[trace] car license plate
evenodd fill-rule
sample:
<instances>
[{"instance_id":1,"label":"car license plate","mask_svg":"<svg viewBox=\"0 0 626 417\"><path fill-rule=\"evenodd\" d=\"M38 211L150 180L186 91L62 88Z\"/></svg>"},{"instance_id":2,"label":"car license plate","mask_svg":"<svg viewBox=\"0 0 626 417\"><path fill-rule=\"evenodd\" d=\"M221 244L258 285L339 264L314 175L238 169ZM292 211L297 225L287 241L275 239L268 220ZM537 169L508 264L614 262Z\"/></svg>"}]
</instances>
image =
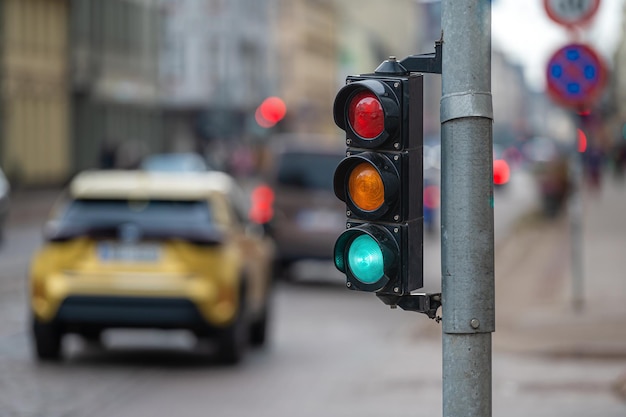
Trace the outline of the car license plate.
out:
<instances>
[{"instance_id":1,"label":"car license plate","mask_svg":"<svg viewBox=\"0 0 626 417\"><path fill-rule=\"evenodd\" d=\"M157 244L123 244L112 242L101 242L98 246L98 256L101 261L108 262L154 262L158 261L161 255L161 247Z\"/></svg>"}]
</instances>

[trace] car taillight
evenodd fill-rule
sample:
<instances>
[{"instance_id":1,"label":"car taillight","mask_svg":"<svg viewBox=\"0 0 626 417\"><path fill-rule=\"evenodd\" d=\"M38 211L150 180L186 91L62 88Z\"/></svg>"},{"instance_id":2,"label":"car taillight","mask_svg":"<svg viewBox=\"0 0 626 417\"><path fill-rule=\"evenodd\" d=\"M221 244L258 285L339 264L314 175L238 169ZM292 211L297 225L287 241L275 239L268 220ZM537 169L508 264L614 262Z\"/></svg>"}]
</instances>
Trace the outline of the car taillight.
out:
<instances>
[{"instance_id":1,"label":"car taillight","mask_svg":"<svg viewBox=\"0 0 626 417\"><path fill-rule=\"evenodd\" d=\"M440 198L440 194L439 187L435 185L431 185L426 187L425 187L423 192L424 196L423 203L425 208L431 209L435 209L439 207Z\"/></svg>"},{"instance_id":2,"label":"car taillight","mask_svg":"<svg viewBox=\"0 0 626 417\"><path fill-rule=\"evenodd\" d=\"M251 197L251 207L249 213L250 220L258 224L266 224L270 222L274 215L274 206L275 192L267 185L263 184L256 187L253 191Z\"/></svg>"}]
</instances>

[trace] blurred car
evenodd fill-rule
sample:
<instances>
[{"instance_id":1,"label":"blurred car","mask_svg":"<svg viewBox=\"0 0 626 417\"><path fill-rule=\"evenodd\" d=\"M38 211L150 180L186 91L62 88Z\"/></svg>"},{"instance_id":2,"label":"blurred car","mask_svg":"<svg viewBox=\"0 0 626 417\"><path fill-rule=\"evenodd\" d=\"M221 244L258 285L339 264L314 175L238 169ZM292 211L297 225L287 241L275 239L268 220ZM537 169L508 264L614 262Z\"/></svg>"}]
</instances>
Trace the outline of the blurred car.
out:
<instances>
[{"instance_id":1,"label":"blurred car","mask_svg":"<svg viewBox=\"0 0 626 417\"><path fill-rule=\"evenodd\" d=\"M423 219L425 232L433 234L437 229L438 221L437 217L440 205L440 186L441 164L441 154L440 137L432 135L424 138L423 151Z\"/></svg>"},{"instance_id":2,"label":"blurred car","mask_svg":"<svg viewBox=\"0 0 626 417\"><path fill-rule=\"evenodd\" d=\"M140 169L155 172L204 172L211 169L204 158L199 154L192 152L183 152L181 153L165 153L148 155L141 160Z\"/></svg>"},{"instance_id":3,"label":"blurred car","mask_svg":"<svg viewBox=\"0 0 626 417\"><path fill-rule=\"evenodd\" d=\"M261 345L265 342L271 289L273 245L263 234L262 228L247 221L247 204L241 190L230 176L221 172L188 174L152 173L140 171L93 171L81 173L73 179L61 201L56 204L45 231L46 243L33 258L30 269L30 290L33 334L37 357L43 361L62 357L61 340L66 333L76 333L89 340L98 341L103 330L111 328L144 328L189 329L199 338L216 342L218 356L225 362L235 363L242 359L249 344Z\"/></svg>"},{"instance_id":4,"label":"blurred car","mask_svg":"<svg viewBox=\"0 0 626 417\"><path fill-rule=\"evenodd\" d=\"M275 155L268 182L274 193L274 215L270 225L271 233L276 243L277 251L276 268L284 277L288 277L289 268L295 262L303 260L332 260L335 241L346 225L346 217L345 204L335 196L333 189L333 178L336 167L344 156L344 150L291 145L281 150Z\"/></svg>"},{"instance_id":5,"label":"blurred car","mask_svg":"<svg viewBox=\"0 0 626 417\"><path fill-rule=\"evenodd\" d=\"M438 181L432 179L428 177L424 177L423 194L423 216L424 230L429 233L434 233L437 229L437 215L440 204L440 189Z\"/></svg>"}]
</instances>

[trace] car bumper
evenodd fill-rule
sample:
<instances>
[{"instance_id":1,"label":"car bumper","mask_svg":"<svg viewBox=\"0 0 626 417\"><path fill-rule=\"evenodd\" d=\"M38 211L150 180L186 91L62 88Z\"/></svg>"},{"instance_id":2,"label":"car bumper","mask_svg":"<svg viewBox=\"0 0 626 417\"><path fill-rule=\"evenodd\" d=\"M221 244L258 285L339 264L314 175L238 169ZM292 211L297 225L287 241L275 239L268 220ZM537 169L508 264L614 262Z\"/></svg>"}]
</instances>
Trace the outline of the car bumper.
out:
<instances>
[{"instance_id":1,"label":"car bumper","mask_svg":"<svg viewBox=\"0 0 626 417\"><path fill-rule=\"evenodd\" d=\"M238 286L236 282L218 283L205 277L193 275L186 276L145 274L101 275L88 276L83 274L57 273L32 282L32 306L35 316L42 321L79 322L85 318L96 321L105 328L124 325L135 327L143 324L147 327L176 327L175 323L194 325L201 322L218 327L227 325L234 318L238 303Z\"/></svg>"},{"instance_id":2,"label":"car bumper","mask_svg":"<svg viewBox=\"0 0 626 417\"><path fill-rule=\"evenodd\" d=\"M63 301L54 320L68 328L77 327L114 327L183 328L201 331L207 327L206 321L197 307L194 303L186 299L170 298L109 297L105 296L70 296Z\"/></svg>"}]
</instances>

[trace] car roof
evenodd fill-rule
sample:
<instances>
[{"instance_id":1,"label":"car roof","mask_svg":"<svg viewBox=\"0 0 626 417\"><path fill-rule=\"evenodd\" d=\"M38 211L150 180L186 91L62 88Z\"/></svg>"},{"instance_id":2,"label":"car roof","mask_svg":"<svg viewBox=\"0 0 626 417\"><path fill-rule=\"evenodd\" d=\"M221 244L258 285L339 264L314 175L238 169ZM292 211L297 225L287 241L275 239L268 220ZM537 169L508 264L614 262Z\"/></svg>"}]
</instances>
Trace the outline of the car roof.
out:
<instances>
[{"instance_id":1,"label":"car roof","mask_svg":"<svg viewBox=\"0 0 626 417\"><path fill-rule=\"evenodd\" d=\"M200 172L209 170L209 167L204 158L196 152L173 152L171 153L163 153L151 154L144 157L140 164L141 169L152 171L175 172Z\"/></svg>"},{"instance_id":2,"label":"car roof","mask_svg":"<svg viewBox=\"0 0 626 417\"><path fill-rule=\"evenodd\" d=\"M82 171L72 180L69 186L69 195L75 199L111 199L124 198L178 199L185 200L203 199L214 193L223 194L230 194L236 186L234 179L229 175L220 171L198 172L180 172L174 173L114 170Z\"/></svg>"}]
</instances>

